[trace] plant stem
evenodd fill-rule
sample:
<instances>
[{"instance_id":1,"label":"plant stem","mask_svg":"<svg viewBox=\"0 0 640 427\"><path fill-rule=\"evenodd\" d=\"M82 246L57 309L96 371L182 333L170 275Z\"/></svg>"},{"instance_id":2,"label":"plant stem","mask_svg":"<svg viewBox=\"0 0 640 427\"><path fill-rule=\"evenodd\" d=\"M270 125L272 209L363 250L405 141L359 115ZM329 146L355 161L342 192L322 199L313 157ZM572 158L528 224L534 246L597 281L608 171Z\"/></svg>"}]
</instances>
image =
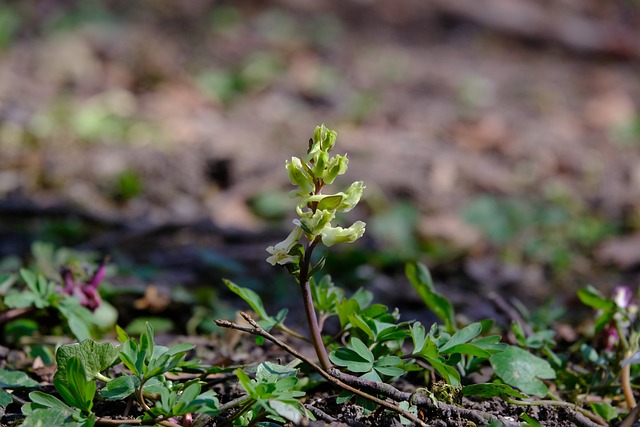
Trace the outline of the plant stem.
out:
<instances>
[{"instance_id":1,"label":"plant stem","mask_svg":"<svg viewBox=\"0 0 640 427\"><path fill-rule=\"evenodd\" d=\"M328 357L322 338L311 294L309 279L309 269L311 262L311 256L315 247L320 240L317 238L309 243L305 251L305 256L300 265L299 280L303 298L303 302L311 339L313 345L321 366L324 370L328 370L332 365Z\"/></svg>"},{"instance_id":2,"label":"plant stem","mask_svg":"<svg viewBox=\"0 0 640 427\"><path fill-rule=\"evenodd\" d=\"M627 364L622 367L621 374L621 385L627 407L631 411L636 405L636 401L633 392L631 384L630 376L631 364ZM624 355L629 358L630 352L628 352Z\"/></svg>"}]
</instances>

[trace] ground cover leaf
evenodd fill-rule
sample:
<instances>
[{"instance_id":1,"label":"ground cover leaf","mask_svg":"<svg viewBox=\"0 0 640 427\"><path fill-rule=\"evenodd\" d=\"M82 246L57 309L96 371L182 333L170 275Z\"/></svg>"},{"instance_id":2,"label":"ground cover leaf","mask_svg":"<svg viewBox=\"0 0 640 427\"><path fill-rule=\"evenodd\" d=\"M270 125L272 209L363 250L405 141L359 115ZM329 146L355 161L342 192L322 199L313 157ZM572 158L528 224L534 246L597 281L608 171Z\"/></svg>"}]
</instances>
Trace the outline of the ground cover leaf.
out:
<instances>
[{"instance_id":1,"label":"ground cover leaf","mask_svg":"<svg viewBox=\"0 0 640 427\"><path fill-rule=\"evenodd\" d=\"M600 416L608 422L610 422L618 417L618 413L616 409L610 404L606 402L592 402L590 405L593 412Z\"/></svg>"},{"instance_id":2,"label":"ground cover leaf","mask_svg":"<svg viewBox=\"0 0 640 427\"><path fill-rule=\"evenodd\" d=\"M66 365L66 376L63 378L59 376L54 376L54 384L56 389L67 403L85 412L90 412L93 406L93 401L96 391L96 382L92 379L87 379L87 374L80 358L75 355L67 360Z\"/></svg>"},{"instance_id":3,"label":"ground cover leaf","mask_svg":"<svg viewBox=\"0 0 640 427\"><path fill-rule=\"evenodd\" d=\"M269 399L269 406L279 415L287 420L292 422L296 425L300 425L303 415L299 408L298 408L292 404L288 403L275 399Z\"/></svg>"},{"instance_id":4,"label":"ground cover leaf","mask_svg":"<svg viewBox=\"0 0 640 427\"><path fill-rule=\"evenodd\" d=\"M265 309L262 301L259 295L254 291L248 288L244 288L239 286L232 282L226 279L223 279L224 284L233 292L237 295L241 297L262 319L267 320L273 320L271 316L269 316Z\"/></svg>"},{"instance_id":5,"label":"ground cover leaf","mask_svg":"<svg viewBox=\"0 0 640 427\"><path fill-rule=\"evenodd\" d=\"M523 399L527 397L526 395L518 391L506 384L485 383L481 384L474 384L463 387L462 392L464 396L476 396L488 399L497 396L510 396Z\"/></svg>"},{"instance_id":6,"label":"ground cover leaf","mask_svg":"<svg viewBox=\"0 0 640 427\"><path fill-rule=\"evenodd\" d=\"M102 397L111 400L121 400L131 395L140 384L140 379L134 375L123 375L107 383L105 387L101 391Z\"/></svg>"},{"instance_id":7,"label":"ground cover leaf","mask_svg":"<svg viewBox=\"0 0 640 427\"><path fill-rule=\"evenodd\" d=\"M332 362L339 366L347 367L352 372L370 372L374 365L374 356L365 344L357 338L353 338L350 343L353 349L347 348L340 348L330 353L330 358Z\"/></svg>"},{"instance_id":8,"label":"ground cover leaf","mask_svg":"<svg viewBox=\"0 0 640 427\"><path fill-rule=\"evenodd\" d=\"M556 377L555 372L547 361L536 356L525 350L514 346L509 346L504 352L493 354L490 358L490 362L497 376L510 385L519 389L525 393L543 397L548 393L548 388L540 379L552 379Z\"/></svg>"},{"instance_id":9,"label":"ground cover leaf","mask_svg":"<svg viewBox=\"0 0 640 427\"><path fill-rule=\"evenodd\" d=\"M0 389L9 388L9 389L22 388L29 388L38 387L39 383L28 376L25 372L17 371L13 371L2 368L0 368Z\"/></svg>"},{"instance_id":10,"label":"ground cover leaf","mask_svg":"<svg viewBox=\"0 0 640 427\"><path fill-rule=\"evenodd\" d=\"M73 357L78 357L87 374L88 379L94 378L99 373L105 370L114 364L119 355L120 347L108 342L99 343L89 339L76 344L64 345L58 348L56 352L56 361L59 369L56 373L56 377L64 381L69 360Z\"/></svg>"}]
</instances>

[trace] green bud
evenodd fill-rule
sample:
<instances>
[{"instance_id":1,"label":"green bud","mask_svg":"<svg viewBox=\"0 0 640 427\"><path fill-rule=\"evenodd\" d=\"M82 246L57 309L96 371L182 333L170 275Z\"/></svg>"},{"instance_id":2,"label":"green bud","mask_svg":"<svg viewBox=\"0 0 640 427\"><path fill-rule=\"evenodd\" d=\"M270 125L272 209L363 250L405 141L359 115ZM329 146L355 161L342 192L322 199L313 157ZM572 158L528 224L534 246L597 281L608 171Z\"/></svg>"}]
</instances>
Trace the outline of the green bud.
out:
<instances>
[{"instance_id":1,"label":"green bud","mask_svg":"<svg viewBox=\"0 0 640 427\"><path fill-rule=\"evenodd\" d=\"M334 131L329 129L325 128L325 132L321 141L321 149L326 152L330 152L335 144L337 137L337 132Z\"/></svg>"},{"instance_id":2,"label":"green bud","mask_svg":"<svg viewBox=\"0 0 640 427\"><path fill-rule=\"evenodd\" d=\"M345 193L340 193L345 196L340 204L336 209L343 212L348 212L354 208L357 205L361 198L365 187L362 181L356 181L347 189Z\"/></svg>"},{"instance_id":3,"label":"green bud","mask_svg":"<svg viewBox=\"0 0 640 427\"><path fill-rule=\"evenodd\" d=\"M326 184L331 184L335 180L337 176L344 174L348 168L348 160L347 156L336 155L336 156L330 159L323 179Z\"/></svg>"},{"instance_id":4,"label":"green bud","mask_svg":"<svg viewBox=\"0 0 640 427\"><path fill-rule=\"evenodd\" d=\"M313 159L313 163L312 172L315 178L324 178L325 169L329 160L329 154L324 151L320 151L316 153Z\"/></svg>"},{"instance_id":5,"label":"green bud","mask_svg":"<svg viewBox=\"0 0 640 427\"><path fill-rule=\"evenodd\" d=\"M326 227L322 230L321 235L322 243L328 247L338 243L351 243L355 241L364 234L366 224L361 221L356 221L353 225L347 228L337 227Z\"/></svg>"},{"instance_id":6,"label":"green bud","mask_svg":"<svg viewBox=\"0 0 640 427\"><path fill-rule=\"evenodd\" d=\"M329 153L335 144L337 137L337 133L334 131L327 128L324 125L320 125L315 128L313 136L308 152L307 161L315 156L317 152L321 151Z\"/></svg>"},{"instance_id":7,"label":"green bud","mask_svg":"<svg viewBox=\"0 0 640 427\"><path fill-rule=\"evenodd\" d=\"M294 229L285 240L273 246L270 246L265 250L272 255L267 258L267 260L270 264L275 266L276 264L283 265L298 262L300 255L290 255L289 253L298 242L302 234L302 229L296 226Z\"/></svg>"},{"instance_id":8,"label":"green bud","mask_svg":"<svg viewBox=\"0 0 640 427\"><path fill-rule=\"evenodd\" d=\"M294 223L300 226L308 236L309 239L313 239L322 232L324 228L328 227L335 216L335 212L327 210L315 210L317 211L310 216L307 215L298 220L294 220Z\"/></svg>"},{"instance_id":9,"label":"green bud","mask_svg":"<svg viewBox=\"0 0 640 427\"><path fill-rule=\"evenodd\" d=\"M298 186L306 195L313 192L315 188L313 178L310 173L308 169L302 162L299 157L292 157L291 161L286 161L286 168L288 172L291 183Z\"/></svg>"}]
</instances>

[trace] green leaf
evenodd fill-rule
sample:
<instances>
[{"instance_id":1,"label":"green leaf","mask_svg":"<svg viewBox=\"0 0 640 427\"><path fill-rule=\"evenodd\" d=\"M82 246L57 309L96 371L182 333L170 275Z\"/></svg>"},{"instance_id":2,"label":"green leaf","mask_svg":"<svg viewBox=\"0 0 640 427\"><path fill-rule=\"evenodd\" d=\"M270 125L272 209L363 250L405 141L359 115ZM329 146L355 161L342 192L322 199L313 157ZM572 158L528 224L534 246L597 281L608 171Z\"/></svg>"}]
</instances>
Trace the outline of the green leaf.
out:
<instances>
[{"instance_id":1,"label":"green leaf","mask_svg":"<svg viewBox=\"0 0 640 427\"><path fill-rule=\"evenodd\" d=\"M27 416L21 425L23 427L42 427L46 426L67 427L79 427L82 425L74 420L72 412L67 412L52 408L47 408L45 409L41 409L35 410Z\"/></svg>"},{"instance_id":2,"label":"green leaf","mask_svg":"<svg viewBox=\"0 0 640 427\"><path fill-rule=\"evenodd\" d=\"M72 297L65 297L58 303L57 307L60 312L67 320L68 325L71 331L79 341L80 341L92 338L91 327L93 322L92 313L86 308L81 305L80 301Z\"/></svg>"},{"instance_id":3,"label":"green leaf","mask_svg":"<svg viewBox=\"0 0 640 427\"><path fill-rule=\"evenodd\" d=\"M610 404L606 402L594 402L590 404L592 411L603 418L608 422L612 421L618 417L618 413L616 409Z\"/></svg>"},{"instance_id":4,"label":"green leaf","mask_svg":"<svg viewBox=\"0 0 640 427\"><path fill-rule=\"evenodd\" d=\"M468 344L459 344L449 348L445 351L442 351L441 354L461 354L473 356L483 358L489 358L493 354L489 352L473 344L474 343Z\"/></svg>"},{"instance_id":5,"label":"green leaf","mask_svg":"<svg viewBox=\"0 0 640 427\"><path fill-rule=\"evenodd\" d=\"M254 291L248 288L244 288L237 285L229 280L223 279L224 284L233 292L237 295L241 297L262 319L267 320L272 320L272 317L268 315L265 309L262 301L260 296Z\"/></svg>"},{"instance_id":6,"label":"green leaf","mask_svg":"<svg viewBox=\"0 0 640 427\"><path fill-rule=\"evenodd\" d=\"M329 356L330 360L336 365L348 368L352 372L369 372L373 367L373 356L367 359L366 359L354 350L347 348L340 348L331 352Z\"/></svg>"},{"instance_id":7,"label":"green leaf","mask_svg":"<svg viewBox=\"0 0 640 427\"><path fill-rule=\"evenodd\" d=\"M402 361L399 357L395 356L386 356L377 360L374 365L374 369L383 375L394 377L399 376L404 374L404 370L398 366Z\"/></svg>"},{"instance_id":8,"label":"green leaf","mask_svg":"<svg viewBox=\"0 0 640 427\"><path fill-rule=\"evenodd\" d=\"M288 377L295 377L297 374L297 370L285 365L280 365L266 361L257 366L256 373L256 380L260 382L274 383L280 379Z\"/></svg>"},{"instance_id":9,"label":"green leaf","mask_svg":"<svg viewBox=\"0 0 640 427\"><path fill-rule=\"evenodd\" d=\"M115 326L116 330L116 334L118 341L122 343L122 344L126 343L129 339L129 336L124 329L123 329L118 325Z\"/></svg>"},{"instance_id":10,"label":"green leaf","mask_svg":"<svg viewBox=\"0 0 640 427\"><path fill-rule=\"evenodd\" d=\"M11 371L0 367L0 389L8 388L11 389L28 388L32 388L39 387L39 383L28 376L25 372L17 371Z\"/></svg>"},{"instance_id":11,"label":"green leaf","mask_svg":"<svg viewBox=\"0 0 640 427\"><path fill-rule=\"evenodd\" d=\"M360 357L369 362L373 364L374 358L372 353L366 345L358 338L353 337L350 341L350 344Z\"/></svg>"},{"instance_id":12,"label":"green leaf","mask_svg":"<svg viewBox=\"0 0 640 427\"><path fill-rule=\"evenodd\" d=\"M509 396L523 399L528 397L506 384L484 383L482 384L475 384L464 386L462 392L464 396L476 396L488 399L497 396Z\"/></svg>"},{"instance_id":13,"label":"green leaf","mask_svg":"<svg viewBox=\"0 0 640 427\"><path fill-rule=\"evenodd\" d=\"M100 373L113 365L118 358L120 347L109 342L99 343L89 339L79 343L63 345L59 347L56 353L56 361L58 368L55 376L66 382L66 371L69 360L73 357L79 358L81 364L86 372L88 379L95 378L96 374Z\"/></svg>"},{"instance_id":14,"label":"green leaf","mask_svg":"<svg viewBox=\"0 0 640 427\"><path fill-rule=\"evenodd\" d=\"M13 402L13 399L12 394L2 389L0 389L0 414L4 414L4 410L7 406Z\"/></svg>"},{"instance_id":15,"label":"green leaf","mask_svg":"<svg viewBox=\"0 0 640 427\"><path fill-rule=\"evenodd\" d=\"M424 360L434 367L438 373L442 376L445 381L449 384L456 387L460 385L460 375L456 369L446 364L437 358L421 355Z\"/></svg>"},{"instance_id":16,"label":"green leaf","mask_svg":"<svg viewBox=\"0 0 640 427\"><path fill-rule=\"evenodd\" d=\"M586 286L588 287L578 290L578 297L582 303L598 310L610 310L615 308L615 303L611 300L603 297L597 289L591 286Z\"/></svg>"},{"instance_id":17,"label":"green leaf","mask_svg":"<svg viewBox=\"0 0 640 427\"><path fill-rule=\"evenodd\" d=\"M542 424L532 417L527 414L523 412L520 416L520 417L524 422L523 427L544 427Z\"/></svg>"},{"instance_id":18,"label":"green leaf","mask_svg":"<svg viewBox=\"0 0 640 427\"><path fill-rule=\"evenodd\" d=\"M168 348L167 353L167 354L171 356L175 355L179 353L185 353L192 350L196 347L194 344L190 343L181 343L179 344L178 344Z\"/></svg>"},{"instance_id":19,"label":"green leaf","mask_svg":"<svg viewBox=\"0 0 640 427\"><path fill-rule=\"evenodd\" d=\"M194 383L185 388L178 398L176 402L171 411L174 416L183 415L190 412L190 404L195 401L200 393L201 389L201 385L198 383Z\"/></svg>"},{"instance_id":20,"label":"green leaf","mask_svg":"<svg viewBox=\"0 0 640 427\"><path fill-rule=\"evenodd\" d=\"M335 210L339 206L342 201L344 197L341 195L330 195L322 198L319 202L317 208L319 210L330 210L328 211Z\"/></svg>"},{"instance_id":21,"label":"green leaf","mask_svg":"<svg viewBox=\"0 0 640 427\"><path fill-rule=\"evenodd\" d=\"M32 402L39 407L50 408L55 409L59 411L65 411L73 414L73 409L55 397L51 395L38 391L33 392L29 393L29 397Z\"/></svg>"},{"instance_id":22,"label":"green leaf","mask_svg":"<svg viewBox=\"0 0 640 427\"><path fill-rule=\"evenodd\" d=\"M413 353L417 353L421 352L426 342L426 332L424 326L419 322L414 322L411 327L411 334L412 340L414 347Z\"/></svg>"},{"instance_id":23,"label":"green leaf","mask_svg":"<svg viewBox=\"0 0 640 427\"><path fill-rule=\"evenodd\" d=\"M466 343L470 341L477 336L482 332L482 325L478 322L470 324L453 334L449 340L443 345L439 349L440 353L447 354L447 350L449 350L454 347L460 344Z\"/></svg>"},{"instance_id":24,"label":"green leaf","mask_svg":"<svg viewBox=\"0 0 640 427\"><path fill-rule=\"evenodd\" d=\"M355 327L363 331L367 336L373 340L375 339L375 333L362 317L357 314L353 314L348 316L349 322Z\"/></svg>"},{"instance_id":25,"label":"green leaf","mask_svg":"<svg viewBox=\"0 0 640 427\"><path fill-rule=\"evenodd\" d=\"M36 274L29 270L21 267L20 271L20 275L26 284L29 290L30 290L34 293L38 294L37 278Z\"/></svg>"},{"instance_id":26,"label":"green leaf","mask_svg":"<svg viewBox=\"0 0 640 427\"><path fill-rule=\"evenodd\" d=\"M15 274L10 274L6 273L4 274L0 274L0 295L5 295L8 290L13 286L17 278Z\"/></svg>"},{"instance_id":27,"label":"green leaf","mask_svg":"<svg viewBox=\"0 0 640 427\"><path fill-rule=\"evenodd\" d=\"M494 336L483 337L473 341L473 345L477 347L481 348L491 353L503 351L508 347L508 345L500 342L501 337L496 335L492 335Z\"/></svg>"},{"instance_id":28,"label":"green leaf","mask_svg":"<svg viewBox=\"0 0 640 427\"><path fill-rule=\"evenodd\" d=\"M251 397L255 399L260 397L256 395L256 384L250 379L248 375L238 368L234 371L242 387L247 393Z\"/></svg>"},{"instance_id":29,"label":"green leaf","mask_svg":"<svg viewBox=\"0 0 640 427\"><path fill-rule=\"evenodd\" d=\"M504 351L491 356L490 362L497 376L510 385L519 389L528 394L544 397L548 392L548 387L539 379L552 379L556 377L555 372L547 361L536 356L518 347L510 346Z\"/></svg>"},{"instance_id":30,"label":"green leaf","mask_svg":"<svg viewBox=\"0 0 640 427\"><path fill-rule=\"evenodd\" d=\"M67 360L66 367L66 381L62 379L58 376L54 376L54 384L56 389L67 403L85 412L90 412L92 408L96 390L96 384L94 379L87 380L87 375L85 370L79 357L73 356Z\"/></svg>"},{"instance_id":31,"label":"green leaf","mask_svg":"<svg viewBox=\"0 0 640 427\"><path fill-rule=\"evenodd\" d=\"M452 304L444 297L435 291L431 276L427 267L420 263L407 263L405 269L405 273L409 281L427 306L434 314L444 322L447 332L451 333L455 332L454 312Z\"/></svg>"},{"instance_id":32,"label":"green leaf","mask_svg":"<svg viewBox=\"0 0 640 427\"><path fill-rule=\"evenodd\" d=\"M300 425L303 417L301 410L294 405L290 403L286 403L282 401L275 399L269 399L269 405L277 414L296 425Z\"/></svg>"},{"instance_id":33,"label":"green leaf","mask_svg":"<svg viewBox=\"0 0 640 427\"><path fill-rule=\"evenodd\" d=\"M13 290L8 293L4 299L4 304L9 308L26 308L31 306L35 306L35 303L38 298L35 294L29 291L13 291Z\"/></svg>"},{"instance_id":34,"label":"green leaf","mask_svg":"<svg viewBox=\"0 0 640 427\"><path fill-rule=\"evenodd\" d=\"M140 385L140 379L134 375L123 375L107 383L105 387L101 391L102 397L109 400L122 400L131 395Z\"/></svg>"}]
</instances>

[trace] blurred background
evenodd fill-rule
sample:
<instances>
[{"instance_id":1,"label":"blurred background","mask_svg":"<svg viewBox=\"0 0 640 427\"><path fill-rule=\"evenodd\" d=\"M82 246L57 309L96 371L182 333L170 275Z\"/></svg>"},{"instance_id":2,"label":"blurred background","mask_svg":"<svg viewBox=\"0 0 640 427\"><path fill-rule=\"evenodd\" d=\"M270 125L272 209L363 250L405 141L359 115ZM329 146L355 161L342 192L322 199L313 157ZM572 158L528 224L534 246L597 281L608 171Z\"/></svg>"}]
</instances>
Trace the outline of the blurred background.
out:
<instances>
[{"instance_id":1,"label":"blurred background","mask_svg":"<svg viewBox=\"0 0 640 427\"><path fill-rule=\"evenodd\" d=\"M214 308L223 276L258 290L275 305L286 305L292 286L287 277L264 262L266 246L282 240L290 230L293 208L284 161L303 154L315 126L322 123L338 132L336 152L349 154L351 168L336 189L357 179L366 181L365 200L343 222L365 219L368 233L360 242L332 251L326 267L341 286L371 288L388 304L425 310L402 275L405 261L418 260L430 266L438 287L471 317L490 315L491 307L479 301L490 291L534 305L553 299L572 300L575 289L590 283L606 291L617 284L637 285L640 269L640 2L633 0L489 0L477 3L452 0L235 1L105 0L5 0L0 5L0 267L8 271L30 253L34 241L109 254L119 269L118 282L139 291L140 310L165 310L172 302L188 301L199 288Z\"/></svg>"}]
</instances>

